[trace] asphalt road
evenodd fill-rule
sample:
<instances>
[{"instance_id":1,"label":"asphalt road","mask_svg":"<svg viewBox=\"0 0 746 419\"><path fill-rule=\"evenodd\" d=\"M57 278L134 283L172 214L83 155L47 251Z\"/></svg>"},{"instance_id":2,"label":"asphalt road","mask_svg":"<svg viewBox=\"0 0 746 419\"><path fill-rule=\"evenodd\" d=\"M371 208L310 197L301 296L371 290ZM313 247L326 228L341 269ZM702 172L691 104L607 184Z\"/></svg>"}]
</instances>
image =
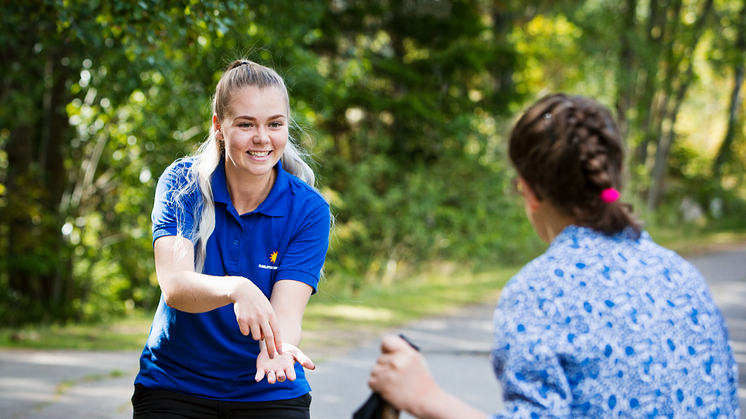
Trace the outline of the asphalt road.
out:
<instances>
[{"instance_id":1,"label":"asphalt road","mask_svg":"<svg viewBox=\"0 0 746 419\"><path fill-rule=\"evenodd\" d=\"M132 417L131 397L139 352L38 351L0 350L0 419L37 419L78 418L123 419ZM404 333L420 346L437 381L446 389L485 411L496 412L502 407L500 388L492 374L489 359L493 304L465 308L453 315L418 321L391 333ZM367 377L378 355L379 338L363 343L344 355L318 364L317 369L307 374L313 389L312 419L347 419L368 398ZM726 318L739 368L739 393L742 409L742 419L746 419L746 246L691 259L706 278L716 302ZM402 418L412 418L404 413Z\"/></svg>"}]
</instances>

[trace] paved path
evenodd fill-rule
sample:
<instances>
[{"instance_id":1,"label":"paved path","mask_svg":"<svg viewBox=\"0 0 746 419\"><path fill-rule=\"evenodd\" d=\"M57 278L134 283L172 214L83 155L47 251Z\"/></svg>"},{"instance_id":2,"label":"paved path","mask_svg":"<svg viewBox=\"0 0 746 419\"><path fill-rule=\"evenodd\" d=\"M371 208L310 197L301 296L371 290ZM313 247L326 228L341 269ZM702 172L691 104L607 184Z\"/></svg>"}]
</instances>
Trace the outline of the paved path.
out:
<instances>
[{"instance_id":1,"label":"paved path","mask_svg":"<svg viewBox=\"0 0 746 419\"><path fill-rule=\"evenodd\" d=\"M132 393L132 383L137 371L138 352L24 351L0 351L0 419L27 419L86 418L120 419L131 418L132 411L129 399ZM393 333L402 332L419 344L437 381L446 389L486 411L498 411L502 405L499 387L492 374L488 356L491 342L491 318L493 304L465 308L451 316L421 320ZM366 385L369 372L377 357L379 338L361 344L343 356L319 364L317 370L307 374L313 388L312 419L347 419L370 395ZM742 419L746 419L746 245L736 249L691 259L707 279L716 302L726 317L739 366Z\"/></svg>"},{"instance_id":2,"label":"paved path","mask_svg":"<svg viewBox=\"0 0 746 419\"><path fill-rule=\"evenodd\" d=\"M714 299L726 319L736 360L739 366L739 396L741 411L741 418L746 419L746 246L729 251L717 253L693 259L692 261L706 278Z\"/></svg>"}]
</instances>

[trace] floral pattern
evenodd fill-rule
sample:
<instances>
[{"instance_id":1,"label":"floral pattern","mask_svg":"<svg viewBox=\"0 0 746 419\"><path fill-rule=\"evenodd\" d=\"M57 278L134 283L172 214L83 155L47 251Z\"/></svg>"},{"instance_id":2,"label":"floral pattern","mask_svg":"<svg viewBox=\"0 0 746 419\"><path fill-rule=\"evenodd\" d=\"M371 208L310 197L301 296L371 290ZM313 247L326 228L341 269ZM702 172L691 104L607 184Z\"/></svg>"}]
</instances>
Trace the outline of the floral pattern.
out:
<instances>
[{"instance_id":1,"label":"floral pattern","mask_svg":"<svg viewBox=\"0 0 746 419\"><path fill-rule=\"evenodd\" d=\"M492 359L495 372L503 387L506 410L491 418L612 418L739 418L737 370L724 321L700 273L676 253L656 245L644 231L638 239L630 229L613 236L607 236L588 228L568 226L552 243L546 252L523 268L505 287L494 315L495 331Z\"/></svg>"}]
</instances>

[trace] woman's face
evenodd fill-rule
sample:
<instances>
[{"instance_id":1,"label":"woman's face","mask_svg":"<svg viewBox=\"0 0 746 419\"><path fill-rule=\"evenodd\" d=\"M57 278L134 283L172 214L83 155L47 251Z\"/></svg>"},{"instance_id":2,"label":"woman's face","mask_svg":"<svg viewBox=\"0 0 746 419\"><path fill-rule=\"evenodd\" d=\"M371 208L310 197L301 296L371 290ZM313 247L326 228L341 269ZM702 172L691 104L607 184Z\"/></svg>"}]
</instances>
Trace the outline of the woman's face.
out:
<instances>
[{"instance_id":1,"label":"woman's face","mask_svg":"<svg viewBox=\"0 0 746 419\"><path fill-rule=\"evenodd\" d=\"M262 178L271 174L272 169L282 156L288 140L288 111L287 100L282 90L274 87L263 88L247 87L233 96L230 108L231 112L223 121L217 121L217 117L213 116L213 125L217 131L216 136L218 140L223 140L225 148L226 169L236 171L239 176L250 176Z\"/></svg>"}]
</instances>

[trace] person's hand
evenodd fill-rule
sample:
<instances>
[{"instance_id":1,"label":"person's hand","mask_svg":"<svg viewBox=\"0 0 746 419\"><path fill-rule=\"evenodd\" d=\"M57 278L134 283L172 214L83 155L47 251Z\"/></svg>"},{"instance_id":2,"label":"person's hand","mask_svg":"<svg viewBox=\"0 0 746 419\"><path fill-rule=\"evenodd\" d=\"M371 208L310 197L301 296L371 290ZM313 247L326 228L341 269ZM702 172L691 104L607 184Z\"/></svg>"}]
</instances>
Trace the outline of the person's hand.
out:
<instances>
[{"instance_id":1,"label":"person's hand","mask_svg":"<svg viewBox=\"0 0 746 419\"><path fill-rule=\"evenodd\" d=\"M300 363L305 369L315 370L315 364L297 347L288 343L284 343L282 347L281 355L270 360L265 345L260 345L262 349L257 359L257 372L254 379L258 382L266 376L269 384L273 384L287 380L294 381L296 377L294 366L296 362Z\"/></svg>"},{"instance_id":2,"label":"person's hand","mask_svg":"<svg viewBox=\"0 0 746 419\"><path fill-rule=\"evenodd\" d=\"M389 403L398 409L412 413L420 410L419 406L426 404L439 393L440 389L432 377L426 365L424 357L404 340L397 336L385 336L381 344L382 353L372 371L368 383L371 389L379 394Z\"/></svg>"},{"instance_id":3,"label":"person's hand","mask_svg":"<svg viewBox=\"0 0 746 419\"><path fill-rule=\"evenodd\" d=\"M231 295L234 306L234 310L241 333L245 336L251 335L254 340L263 340L266 345L267 356L271 359L278 353L282 355L282 342L280 330L274 310L270 302L257 286L245 278L238 277L237 287Z\"/></svg>"}]
</instances>

